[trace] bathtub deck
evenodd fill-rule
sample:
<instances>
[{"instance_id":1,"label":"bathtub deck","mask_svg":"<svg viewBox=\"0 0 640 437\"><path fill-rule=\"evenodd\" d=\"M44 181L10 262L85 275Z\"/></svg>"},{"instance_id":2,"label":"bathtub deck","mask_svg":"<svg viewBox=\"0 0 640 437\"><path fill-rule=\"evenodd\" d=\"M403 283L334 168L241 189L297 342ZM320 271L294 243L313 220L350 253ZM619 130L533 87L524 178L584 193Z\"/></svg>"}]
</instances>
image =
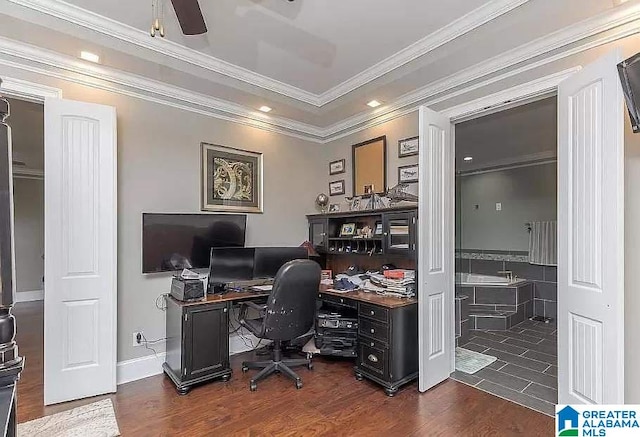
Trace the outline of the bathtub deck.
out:
<instances>
[{"instance_id":1,"label":"bathtub deck","mask_svg":"<svg viewBox=\"0 0 640 437\"><path fill-rule=\"evenodd\" d=\"M479 389L551 416L554 415L557 398L557 337L556 324L527 320L505 331L470 330L470 340L461 347L499 358L496 362L472 375L461 372L455 372L451 375L453 379L473 386Z\"/></svg>"}]
</instances>

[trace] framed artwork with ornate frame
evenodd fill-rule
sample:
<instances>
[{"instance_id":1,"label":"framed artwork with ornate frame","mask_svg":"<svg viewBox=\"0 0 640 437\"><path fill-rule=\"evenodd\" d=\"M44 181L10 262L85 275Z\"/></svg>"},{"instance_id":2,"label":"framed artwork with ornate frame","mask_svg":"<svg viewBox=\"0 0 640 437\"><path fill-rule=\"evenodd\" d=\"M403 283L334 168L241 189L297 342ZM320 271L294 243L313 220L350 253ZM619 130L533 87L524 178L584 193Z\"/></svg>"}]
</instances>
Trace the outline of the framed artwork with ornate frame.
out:
<instances>
[{"instance_id":1,"label":"framed artwork with ornate frame","mask_svg":"<svg viewBox=\"0 0 640 437\"><path fill-rule=\"evenodd\" d=\"M201 158L201 172L202 176L201 187L201 209L205 211L251 213L263 213L263 157L262 153L253 152L202 142L201 147L202 151Z\"/></svg>"}]
</instances>

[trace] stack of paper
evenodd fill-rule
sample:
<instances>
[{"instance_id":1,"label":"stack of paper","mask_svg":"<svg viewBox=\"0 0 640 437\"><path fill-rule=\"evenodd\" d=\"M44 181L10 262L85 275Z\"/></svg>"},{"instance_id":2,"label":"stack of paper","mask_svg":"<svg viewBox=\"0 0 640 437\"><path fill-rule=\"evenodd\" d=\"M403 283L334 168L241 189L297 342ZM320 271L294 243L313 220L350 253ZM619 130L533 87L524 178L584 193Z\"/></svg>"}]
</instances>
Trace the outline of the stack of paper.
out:
<instances>
[{"instance_id":1,"label":"stack of paper","mask_svg":"<svg viewBox=\"0 0 640 437\"><path fill-rule=\"evenodd\" d=\"M364 282L361 287L366 291L370 291L386 295L395 295L399 297L415 297L415 277L408 277L401 279L386 278L384 275L378 274L371 274L370 279Z\"/></svg>"}]
</instances>

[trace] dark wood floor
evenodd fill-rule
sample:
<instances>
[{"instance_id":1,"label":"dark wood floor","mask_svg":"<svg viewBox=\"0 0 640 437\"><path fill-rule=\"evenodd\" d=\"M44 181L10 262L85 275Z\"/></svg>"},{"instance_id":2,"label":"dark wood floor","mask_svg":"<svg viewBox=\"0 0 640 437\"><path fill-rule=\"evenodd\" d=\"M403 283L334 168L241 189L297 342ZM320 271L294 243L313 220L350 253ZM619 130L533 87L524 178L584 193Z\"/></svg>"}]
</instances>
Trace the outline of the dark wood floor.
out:
<instances>
[{"instance_id":1,"label":"dark wood floor","mask_svg":"<svg viewBox=\"0 0 640 437\"><path fill-rule=\"evenodd\" d=\"M299 369L305 387L296 391L292 382L278 375L261 382L257 392L251 393L248 389L249 375L240 372L240 363L248 355L232 357L234 375L229 383L212 383L195 388L185 397L177 395L171 382L161 375L119 386L116 394L48 407L43 407L43 320L41 303L17 304L14 312L18 321L18 340L21 354L26 357L26 367L18 387L18 422L23 422L109 397L113 402L122 435L148 436L277 435L335 435L454 436L553 435L554 419L450 379L423 395L418 392L415 384L407 385L395 398L388 398L380 388L366 381L358 382L353 376L352 363L320 358L314 361L314 370Z\"/></svg>"}]
</instances>

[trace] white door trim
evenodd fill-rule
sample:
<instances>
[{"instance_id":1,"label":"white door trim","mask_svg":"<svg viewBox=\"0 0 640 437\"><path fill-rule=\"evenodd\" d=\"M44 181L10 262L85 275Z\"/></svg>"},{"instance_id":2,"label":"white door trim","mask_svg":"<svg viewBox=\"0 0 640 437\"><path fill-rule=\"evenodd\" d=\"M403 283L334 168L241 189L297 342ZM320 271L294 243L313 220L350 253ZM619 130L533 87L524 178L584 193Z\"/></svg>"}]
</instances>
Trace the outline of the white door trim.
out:
<instances>
[{"instance_id":1,"label":"white door trim","mask_svg":"<svg viewBox=\"0 0 640 437\"><path fill-rule=\"evenodd\" d=\"M0 86L0 93L4 96L11 97L38 103L44 104L46 98L62 98L62 90L58 88L48 86L33 82L31 82L4 76L0 76L2 83Z\"/></svg>"},{"instance_id":2,"label":"white door trim","mask_svg":"<svg viewBox=\"0 0 640 437\"><path fill-rule=\"evenodd\" d=\"M469 101L459 105L448 108L439 112L450 119L454 125L455 124L481 117L546 98L556 94L558 85L564 80L576 72L582 70L580 65L546 76L533 80L529 82Z\"/></svg>"}]
</instances>

